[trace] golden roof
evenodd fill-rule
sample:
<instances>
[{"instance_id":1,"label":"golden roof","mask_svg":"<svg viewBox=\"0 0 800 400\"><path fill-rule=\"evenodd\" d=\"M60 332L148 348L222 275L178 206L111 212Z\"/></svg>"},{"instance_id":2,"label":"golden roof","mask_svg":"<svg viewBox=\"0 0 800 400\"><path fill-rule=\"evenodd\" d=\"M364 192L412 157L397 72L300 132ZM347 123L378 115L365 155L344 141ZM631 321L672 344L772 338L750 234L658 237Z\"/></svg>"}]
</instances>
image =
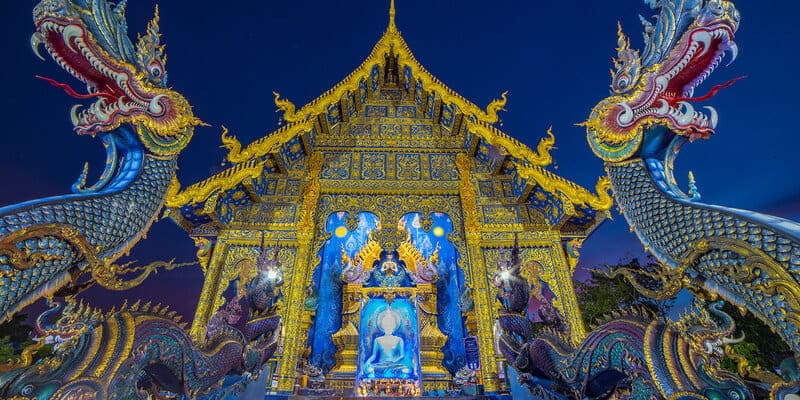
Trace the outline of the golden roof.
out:
<instances>
[{"instance_id":1,"label":"golden roof","mask_svg":"<svg viewBox=\"0 0 800 400\"><path fill-rule=\"evenodd\" d=\"M565 197L573 204L588 206L604 213L609 210L613 201L607 191L610 187L606 177L599 178L596 188L598 195L545 169L552 161L549 151L555 142L551 132L541 141L536 151L497 129L493 124L498 121L498 113L506 104L506 93L494 100L484 109L476 105L448 87L424 68L414 56L396 26L394 0L391 0L388 27L366 59L352 72L337 84L309 103L297 109L294 104L275 93L275 103L282 112L285 125L270 134L255 141L243 148L237 139L223 131L222 144L230 150L227 159L235 166L179 191L179 183L175 180L166 201L166 207L173 208L205 202L212 194L232 189L246 179L254 179L260 174L263 162L256 162L259 158L278 151L283 144L313 128L315 116L324 112L349 92L357 91L360 79L369 76L371 67L385 64L384 55L391 52L398 57L398 64L410 68L413 76L422 82L424 88L439 95L443 104L455 105L468 122L467 131L474 134L489 144L511 156L519 177L538 184L546 191Z\"/></svg>"}]
</instances>

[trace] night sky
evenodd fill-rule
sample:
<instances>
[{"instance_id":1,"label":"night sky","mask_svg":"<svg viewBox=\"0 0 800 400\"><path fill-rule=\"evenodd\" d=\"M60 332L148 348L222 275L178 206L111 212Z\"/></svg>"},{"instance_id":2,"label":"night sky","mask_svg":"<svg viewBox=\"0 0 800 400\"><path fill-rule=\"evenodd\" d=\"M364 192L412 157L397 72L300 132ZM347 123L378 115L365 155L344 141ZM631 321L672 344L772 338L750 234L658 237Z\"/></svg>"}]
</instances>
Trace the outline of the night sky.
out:
<instances>
[{"instance_id":1,"label":"night sky","mask_svg":"<svg viewBox=\"0 0 800 400\"><path fill-rule=\"evenodd\" d=\"M649 7L636 0L580 1L464 1L397 0L397 24L417 59L441 81L482 107L509 89L507 112L501 114L502 130L534 147L550 125L556 135L555 172L591 189L604 169L586 143L584 128L575 127L607 93L616 40L616 20L620 20L635 46L641 48L641 28L637 14L650 15ZM276 90L300 107L334 85L361 63L386 28L388 1L258 1L236 2L172 0L160 3L161 26L167 48L170 85L189 99L197 116L213 126L197 128L194 139L181 155L179 177L183 187L219 171L225 152L220 147L221 124L227 126L245 145L279 127L271 92ZM798 79L800 25L796 21L800 5L790 0L738 1L742 21L736 40L741 50L739 59L729 67L720 67L696 93L703 94L710 86L744 74L748 76L710 101L721 114L717 134L711 140L687 145L678 159L676 177L685 188L689 169L693 170L704 202L738 207L800 220L800 181L797 176L796 118L800 107ZM4 45L0 73L0 117L3 123L0 139L0 206L41 197L67 193L87 160L90 164L90 181L100 173L105 155L99 140L75 136L68 118L70 106L77 101L33 76L45 75L80 88L79 83L51 61L40 62L29 49L34 1L1 1L0 6L0 34ZM121 303L123 298L142 298L167 303L191 319L203 281L198 266L158 274L136 289L121 293L92 287L84 296L102 308ZM584 244L580 266L591 267L642 254L642 247L615 210L613 221L606 221ZM145 262L160 259L194 260L194 243L173 223L166 219L154 225L147 238L133 249L132 258ZM131 37L144 30L154 8L153 0L129 0L128 20Z\"/></svg>"}]
</instances>

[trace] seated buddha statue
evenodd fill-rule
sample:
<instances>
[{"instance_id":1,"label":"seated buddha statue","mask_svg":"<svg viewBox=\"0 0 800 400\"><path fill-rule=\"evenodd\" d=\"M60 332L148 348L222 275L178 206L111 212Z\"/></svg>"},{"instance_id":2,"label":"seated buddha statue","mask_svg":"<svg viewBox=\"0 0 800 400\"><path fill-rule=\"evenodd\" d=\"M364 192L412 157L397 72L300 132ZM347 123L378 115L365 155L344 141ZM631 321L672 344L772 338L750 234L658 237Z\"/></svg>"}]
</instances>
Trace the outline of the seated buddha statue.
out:
<instances>
[{"instance_id":1,"label":"seated buddha statue","mask_svg":"<svg viewBox=\"0 0 800 400\"><path fill-rule=\"evenodd\" d=\"M411 369L405 359L405 346L404 341L401 337L394 335L395 331L401 322L401 316L389 306L387 309L381 312L378 317L378 326L381 330L383 335L376 337L373 342L371 355L365 362L364 366L366 371L370 377L399 377L406 378L411 374Z\"/></svg>"}]
</instances>

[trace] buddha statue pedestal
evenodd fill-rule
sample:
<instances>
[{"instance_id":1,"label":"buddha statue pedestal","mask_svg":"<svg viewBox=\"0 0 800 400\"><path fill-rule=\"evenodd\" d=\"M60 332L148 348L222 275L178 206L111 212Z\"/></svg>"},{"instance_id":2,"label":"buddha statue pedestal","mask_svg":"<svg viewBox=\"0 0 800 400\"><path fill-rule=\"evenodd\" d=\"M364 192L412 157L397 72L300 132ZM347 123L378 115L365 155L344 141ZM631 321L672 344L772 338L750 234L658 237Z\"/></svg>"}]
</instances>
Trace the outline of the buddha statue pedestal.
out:
<instances>
[{"instance_id":1,"label":"buddha statue pedestal","mask_svg":"<svg viewBox=\"0 0 800 400\"><path fill-rule=\"evenodd\" d=\"M355 377L357 368L361 303L363 286L347 284L343 288L342 323L341 328L331 336L337 350L335 357L336 365L329 373L327 379L328 387L342 392L355 391Z\"/></svg>"},{"instance_id":2,"label":"buddha statue pedestal","mask_svg":"<svg viewBox=\"0 0 800 400\"><path fill-rule=\"evenodd\" d=\"M450 374L442 365L443 357L442 348L448 338L439 330L437 319L437 305L436 288L434 284L417 284L417 303L419 311L420 337L421 346L420 358L422 365L423 393L432 390L445 390L452 387Z\"/></svg>"},{"instance_id":3,"label":"buddha statue pedestal","mask_svg":"<svg viewBox=\"0 0 800 400\"><path fill-rule=\"evenodd\" d=\"M423 391L447 389L452 386L450 373L442 366L442 348L447 338L438 328L436 309L436 287L432 284L421 284L415 287L365 287L360 284L345 284L343 290L342 326L332 337L337 349L335 366L327 376L327 387L346 393L352 389L357 395L419 396ZM370 301L378 301L385 305L369 307ZM407 354L411 348L418 354Z\"/></svg>"}]
</instances>

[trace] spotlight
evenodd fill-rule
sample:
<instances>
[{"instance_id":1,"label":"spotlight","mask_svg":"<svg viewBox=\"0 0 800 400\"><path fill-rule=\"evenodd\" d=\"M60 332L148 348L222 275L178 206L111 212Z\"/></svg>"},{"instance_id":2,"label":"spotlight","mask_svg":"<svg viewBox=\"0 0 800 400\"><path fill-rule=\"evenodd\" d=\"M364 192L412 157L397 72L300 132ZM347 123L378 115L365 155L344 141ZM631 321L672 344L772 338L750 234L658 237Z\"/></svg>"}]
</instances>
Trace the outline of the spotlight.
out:
<instances>
[{"instance_id":1,"label":"spotlight","mask_svg":"<svg viewBox=\"0 0 800 400\"><path fill-rule=\"evenodd\" d=\"M508 280L510 277L510 272L506 270L501 273L501 278L504 280Z\"/></svg>"}]
</instances>

